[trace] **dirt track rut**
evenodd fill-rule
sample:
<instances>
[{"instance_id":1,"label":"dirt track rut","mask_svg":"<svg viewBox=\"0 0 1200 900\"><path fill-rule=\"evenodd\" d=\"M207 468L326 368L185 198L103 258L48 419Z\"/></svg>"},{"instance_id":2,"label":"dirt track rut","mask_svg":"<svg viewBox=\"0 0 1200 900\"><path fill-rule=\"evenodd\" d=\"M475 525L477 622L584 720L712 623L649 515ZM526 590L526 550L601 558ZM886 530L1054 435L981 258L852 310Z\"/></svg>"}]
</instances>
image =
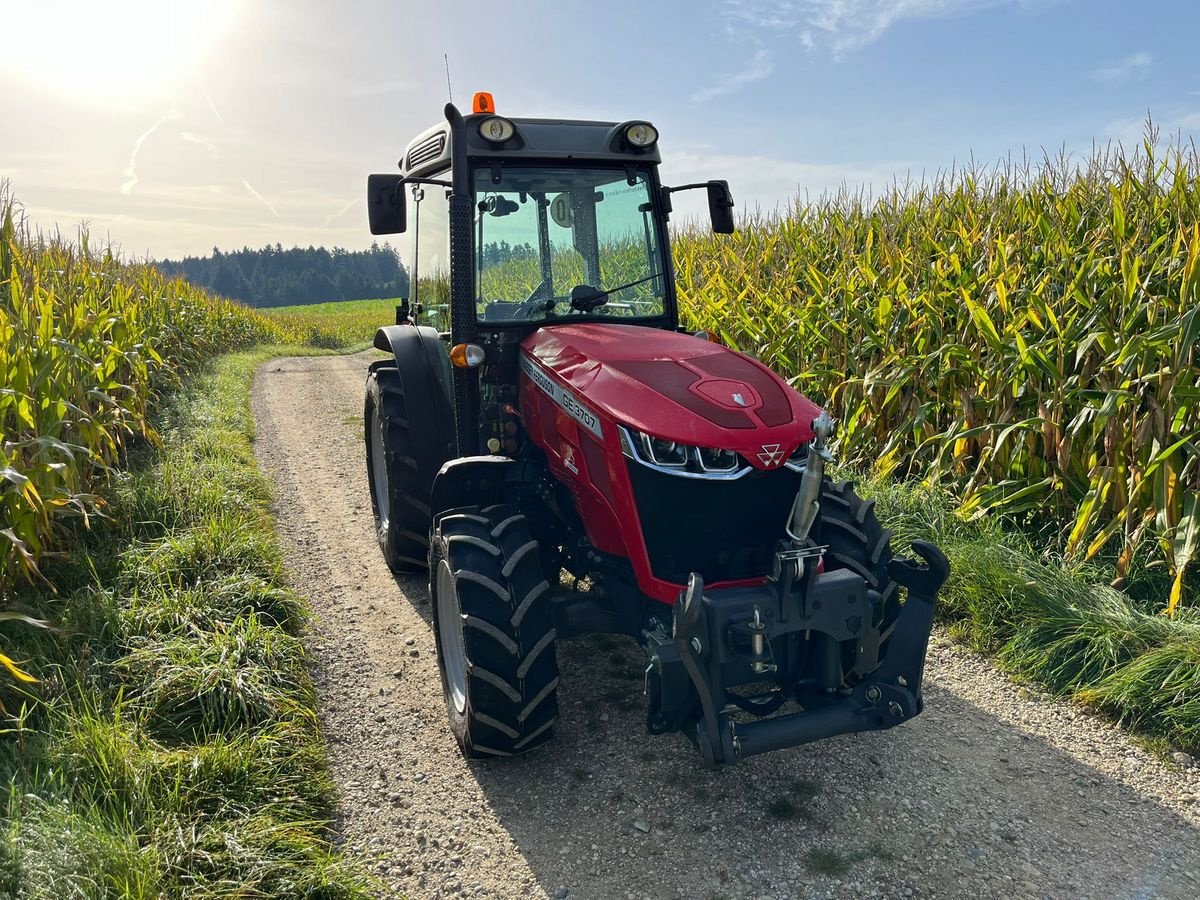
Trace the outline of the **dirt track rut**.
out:
<instances>
[{"instance_id":1,"label":"dirt track rut","mask_svg":"<svg viewBox=\"0 0 1200 900\"><path fill-rule=\"evenodd\" d=\"M924 715L888 733L848 736L752 760L726 771L708 772L682 737L648 737L643 724L640 649L625 639L591 638L560 646L562 719L555 740L529 757L469 764L458 753L445 721L425 583L391 576L374 542L361 442L361 405L368 355L272 360L257 375L254 398L259 460L278 486L277 519L294 585L310 599L318 617L308 639L339 804L338 829L349 849L364 856L399 894L414 898L451 896L608 898L893 897L1200 898L1200 768L1182 771L1162 765L1112 727L1073 707L1017 687L985 662L938 639L931 652Z\"/></svg>"}]
</instances>

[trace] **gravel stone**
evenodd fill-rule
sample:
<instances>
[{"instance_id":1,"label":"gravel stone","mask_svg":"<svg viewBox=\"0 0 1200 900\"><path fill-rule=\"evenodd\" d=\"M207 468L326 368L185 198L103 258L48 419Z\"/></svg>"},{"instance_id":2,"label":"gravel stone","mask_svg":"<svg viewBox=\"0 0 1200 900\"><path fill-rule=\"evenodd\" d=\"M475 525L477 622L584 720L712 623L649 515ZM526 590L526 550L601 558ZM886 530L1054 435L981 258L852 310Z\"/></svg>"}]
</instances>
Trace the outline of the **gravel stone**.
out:
<instances>
[{"instance_id":1,"label":"gravel stone","mask_svg":"<svg viewBox=\"0 0 1200 900\"><path fill-rule=\"evenodd\" d=\"M1107 721L1031 686L1018 687L987 662L935 632L926 669L925 713L897 729L841 737L748 760L726 771L708 771L684 737L646 735L641 691L642 653L631 640L584 638L559 644L561 718L553 741L520 760L464 761L450 735L441 692L425 577L393 577L377 548L364 469L360 416L366 367L379 354L281 359L260 370L255 383L256 454L277 487L275 512L292 583L313 605L317 620L306 636L337 797L335 839L377 868L395 894L416 900L462 893L493 898L557 897L567 884L570 898L957 898L1200 898L1200 768L1160 762ZM656 824L649 834L631 831L627 823L652 812Z\"/></svg>"}]
</instances>

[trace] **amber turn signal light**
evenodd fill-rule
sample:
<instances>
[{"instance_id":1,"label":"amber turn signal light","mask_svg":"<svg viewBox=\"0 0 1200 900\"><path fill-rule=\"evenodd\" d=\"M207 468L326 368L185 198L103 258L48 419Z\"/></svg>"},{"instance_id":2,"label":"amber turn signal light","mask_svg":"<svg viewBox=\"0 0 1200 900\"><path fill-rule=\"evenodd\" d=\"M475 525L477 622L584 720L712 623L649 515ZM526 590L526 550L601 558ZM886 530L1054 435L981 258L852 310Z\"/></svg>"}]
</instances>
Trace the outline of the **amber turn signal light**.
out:
<instances>
[{"instance_id":1,"label":"amber turn signal light","mask_svg":"<svg viewBox=\"0 0 1200 900\"><path fill-rule=\"evenodd\" d=\"M477 345L468 343L460 343L450 348L449 355L452 365L458 368L473 368L479 366L485 360L485 354L483 348Z\"/></svg>"}]
</instances>

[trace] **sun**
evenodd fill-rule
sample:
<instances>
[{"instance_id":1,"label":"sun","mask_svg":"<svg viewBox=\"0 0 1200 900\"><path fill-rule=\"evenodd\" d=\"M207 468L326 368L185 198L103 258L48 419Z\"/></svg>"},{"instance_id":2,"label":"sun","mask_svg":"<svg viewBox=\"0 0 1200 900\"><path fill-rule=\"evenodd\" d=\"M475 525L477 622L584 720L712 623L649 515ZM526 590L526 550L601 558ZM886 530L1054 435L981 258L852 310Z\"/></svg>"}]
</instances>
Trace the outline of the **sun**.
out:
<instances>
[{"instance_id":1,"label":"sun","mask_svg":"<svg viewBox=\"0 0 1200 900\"><path fill-rule=\"evenodd\" d=\"M4 50L0 55L0 68L26 82L88 100L103 96L129 96L153 92L187 74L202 54L226 31L236 14L237 0L58 0L15 3L2 13L6 37Z\"/></svg>"}]
</instances>

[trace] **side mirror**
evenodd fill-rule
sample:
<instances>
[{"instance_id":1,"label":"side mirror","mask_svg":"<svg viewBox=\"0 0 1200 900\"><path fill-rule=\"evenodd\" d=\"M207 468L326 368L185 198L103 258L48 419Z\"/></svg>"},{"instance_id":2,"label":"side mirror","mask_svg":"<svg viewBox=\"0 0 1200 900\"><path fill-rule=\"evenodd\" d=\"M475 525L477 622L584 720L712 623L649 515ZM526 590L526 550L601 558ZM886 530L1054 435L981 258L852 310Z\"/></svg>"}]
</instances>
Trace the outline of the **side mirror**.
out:
<instances>
[{"instance_id":1,"label":"side mirror","mask_svg":"<svg viewBox=\"0 0 1200 900\"><path fill-rule=\"evenodd\" d=\"M402 187L405 177L395 174L370 174L367 183L367 203L370 232L375 235L403 233L406 229L406 205Z\"/></svg>"},{"instance_id":2,"label":"side mirror","mask_svg":"<svg viewBox=\"0 0 1200 900\"><path fill-rule=\"evenodd\" d=\"M709 180L707 184L708 202L713 233L724 234L731 234L735 231L733 213L734 202L727 181L721 180Z\"/></svg>"}]
</instances>

